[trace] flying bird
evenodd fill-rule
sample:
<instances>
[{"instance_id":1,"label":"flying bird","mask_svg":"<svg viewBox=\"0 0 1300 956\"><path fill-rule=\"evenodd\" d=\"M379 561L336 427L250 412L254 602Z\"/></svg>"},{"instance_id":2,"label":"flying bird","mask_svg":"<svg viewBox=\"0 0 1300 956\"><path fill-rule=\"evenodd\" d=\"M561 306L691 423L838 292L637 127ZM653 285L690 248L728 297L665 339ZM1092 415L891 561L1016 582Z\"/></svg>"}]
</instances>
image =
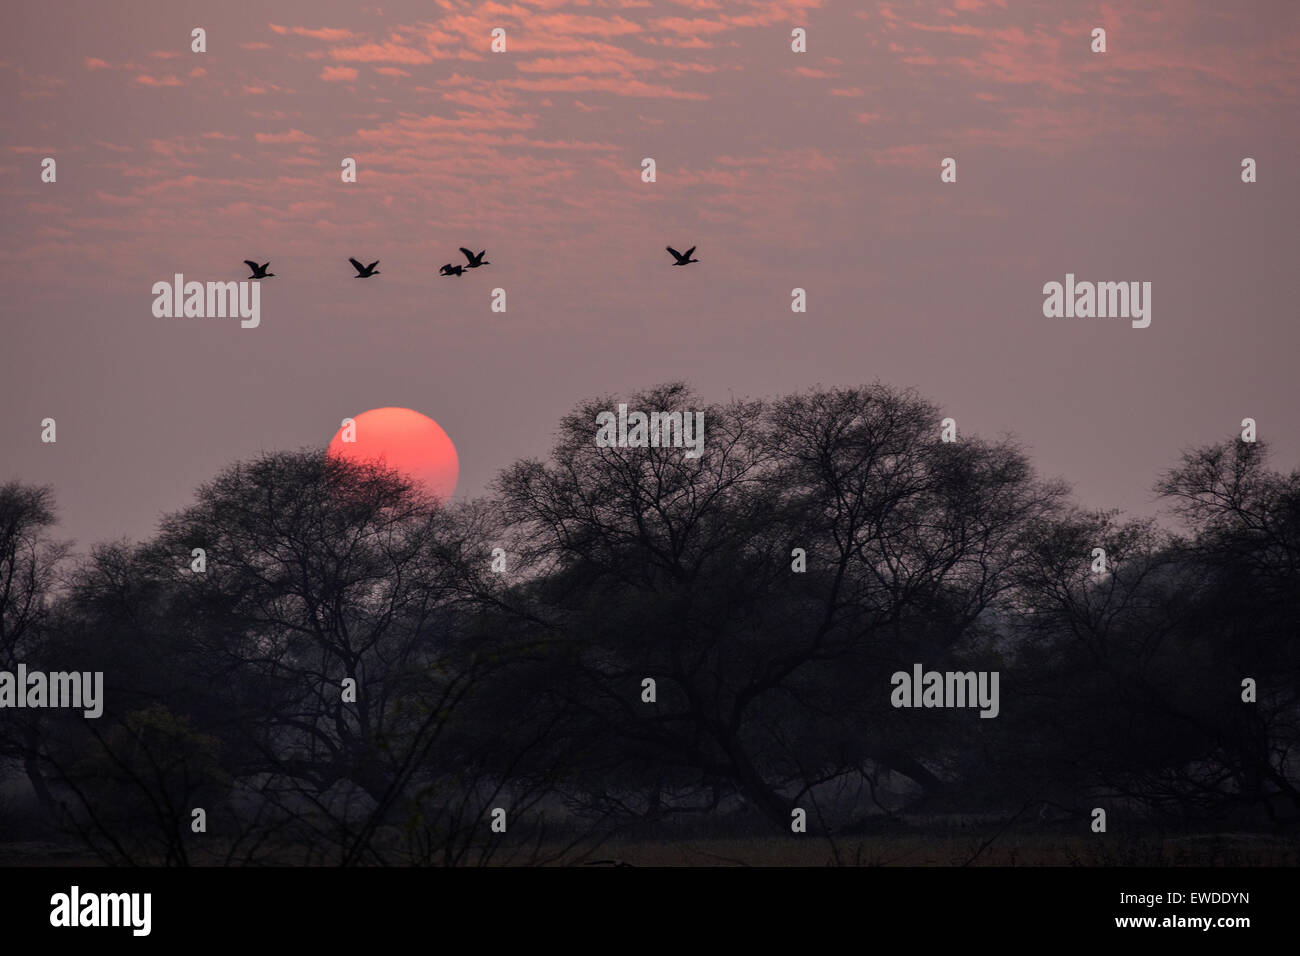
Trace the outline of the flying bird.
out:
<instances>
[{"instance_id":1,"label":"flying bird","mask_svg":"<svg viewBox=\"0 0 1300 956\"><path fill-rule=\"evenodd\" d=\"M471 269L490 264L490 262L483 259L486 250L481 251L475 255L471 250L461 246L459 250L463 253L469 261L464 268Z\"/></svg>"},{"instance_id":2,"label":"flying bird","mask_svg":"<svg viewBox=\"0 0 1300 956\"><path fill-rule=\"evenodd\" d=\"M244 260L245 264L252 270L252 274L248 279L260 279L269 277L273 277L277 274L268 272L269 262L259 265L253 261L249 260Z\"/></svg>"},{"instance_id":3,"label":"flying bird","mask_svg":"<svg viewBox=\"0 0 1300 956\"><path fill-rule=\"evenodd\" d=\"M667 251L671 253L676 260L673 264L675 266L683 266L687 264L701 261L691 257L697 247L693 246L683 254L671 247L666 247Z\"/></svg>"},{"instance_id":4,"label":"flying bird","mask_svg":"<svg viewBox=\"0 0 1300 956\"><path fill-rule=\"evenodd\" d=\"M440 272L441 276L461 276L466 267L459 265L454 266L449 263L442 266Z\"/></svg>"},{"instance_id":5,"label":"flying bird","mask_svg":"<svg viewBox=\"0 0 1300 956\"><path fill-rule=\"evenodd\" d=\"M359 274L355 278L365 278L380 274L375 268L379 263L378 259L368 265L364 266L356 258L349 258L349 261Z\"/></svg>"}]
</instances>

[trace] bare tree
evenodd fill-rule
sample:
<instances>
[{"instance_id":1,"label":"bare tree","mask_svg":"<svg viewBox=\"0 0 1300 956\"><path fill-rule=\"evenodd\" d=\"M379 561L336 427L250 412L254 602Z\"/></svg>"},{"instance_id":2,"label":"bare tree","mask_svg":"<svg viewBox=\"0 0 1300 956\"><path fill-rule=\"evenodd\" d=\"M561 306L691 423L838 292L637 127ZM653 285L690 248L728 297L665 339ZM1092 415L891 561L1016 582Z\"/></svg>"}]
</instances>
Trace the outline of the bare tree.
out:
<instances>
[{"instance_id":1,"label":"bare tree","mask_svg":"<svg viewBox=\"0 0 1300 956\"><path fill-rule=\"evenodd\" d=\"M596 413L614 407L612 398L585 403L564 419L551 463L523 462L506 472L498 485L507 516L531 545L530 560L548 574L535 596L550 632L563 634L568 669L556 692L571 712L586 715L593 728L590 755L607 797L610 782L667 773L677 784L692 784L685 810L717 805L718 795L739 794L772 822L788 828L793 798L816 786L859 772L868 761L910 776L928 790L942 789L942 753L931 721L927 755L888 709L888 674L904 659L982 653L973 643L981 617L1010 587L1029 527L1054 509L1064 490L1036 483L1021 455L1009 444L941 444L937 411L913 396L877 387L811 393L774 403L740 402L704 408L707 439L702 457L688 460L678 447L598 448L593 440ZM632 397L631 408L687 412L700 407L683 385L668 385ZM638 696L643 677L656 678L658 700L649 707ZM808 573L791 573L793 548L806 550Z\"/></svg>"},{"instance_id":2,"label":"bare tree","mask_svg":"<svg viewBox=\"0 0 1300 956\"><path fill-rule=\"evenodd\" d=\"M55 594L60 564L69 555L70 545L52 538L51 530L56 522L53 489L11 482L0 487L0 669L13 671L17 664L37 656L49 613L49 602ZM58 817L56 802L44 778L37 757L40 742L42 716L38 710L10 711L0 726L0 757L20 760L41 806L53 818Z\"/></svg>"}]
</instances>

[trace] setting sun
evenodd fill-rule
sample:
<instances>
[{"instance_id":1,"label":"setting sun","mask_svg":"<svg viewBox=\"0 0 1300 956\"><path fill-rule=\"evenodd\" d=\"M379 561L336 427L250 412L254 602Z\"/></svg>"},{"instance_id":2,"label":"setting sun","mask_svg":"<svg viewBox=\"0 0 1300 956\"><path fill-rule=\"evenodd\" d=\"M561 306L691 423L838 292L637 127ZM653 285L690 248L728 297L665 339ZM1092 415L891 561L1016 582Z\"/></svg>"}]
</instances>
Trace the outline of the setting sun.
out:
<instances>
[{"instance_id":1,"label":"setting sun","mask_svg":"<svg viewBox=\"0 0 1300 956\"><path fill-rule=\"evenodd\" d=\"M357 461L371 462L380 461L422 484L433 494L445 502L454 492L458 482L459 462L455 447L448 435L432 418L407 408L384 407L370 410L354 416L355 441L344 441L344 427L338 430L329 445L328 453Z\"/></svg>"}]
</instances>

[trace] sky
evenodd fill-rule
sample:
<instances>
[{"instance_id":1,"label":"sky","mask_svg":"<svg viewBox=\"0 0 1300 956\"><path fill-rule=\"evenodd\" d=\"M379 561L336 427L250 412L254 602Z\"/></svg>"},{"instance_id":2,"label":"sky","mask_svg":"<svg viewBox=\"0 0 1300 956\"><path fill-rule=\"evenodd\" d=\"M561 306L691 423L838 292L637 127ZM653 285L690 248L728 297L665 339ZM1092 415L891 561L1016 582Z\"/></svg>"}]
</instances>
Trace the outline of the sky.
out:
<instances>
[{"instance_id":1,"label":"sky","mask_svg":"<svg viewBox=\"0 0 1300 956\"><path fill-rule=\"evenodd\" d=\"M273 450L326 445L345 417L382 406L410 407L436 420L457 445L460 499L481 494L514 459L549 454L559 418L582 400L684 379L708 402L878 381L916 389L957 421L959 434L1015 435L1044 477L1070 481L1082 506L1156 514L1152 483L1188 448L1236 436L1249 415L1283 471L1300 467L1296 224L1300 219L1300 4L1287 0L837 2L742 0L540 2L94 2L15 5L0 36L0 304L0 478L54 486L64 535L80 544L147 536L225 466ZM243 259L272 262L255 330L227 318L157 318L154 282L245 280ZM1043 285L1076 280L1151 282L1151 323L1043 316ZM491 265L456 279L437 275L461 245L487 250ZM664 246L697 247L698 264L674 269ZM357 281L347 258L380 261L381 276ZM807 313L791 312L792 288L806 289ZM40 441L45 417L57 420L57 443ZM956 159L957 182L941 182L941 161ZM1242 158L1256 160L1257 182L1242 183ZM357 182L341 181L343 158L356 159ZM43 158L56 159L56 182L41 182ZM806 53L791 50L793 28L806 29ZM494 288L506 289L506 312L490 311ZM505 29L506 52L491 52L493 28ZM206 52L191 51L193 28L206 30ZM1094 28L1106 29L1106 53L1092 52ZM656 182L642 182L643 158L656 160Z\"/></svg>"}]
</instances>

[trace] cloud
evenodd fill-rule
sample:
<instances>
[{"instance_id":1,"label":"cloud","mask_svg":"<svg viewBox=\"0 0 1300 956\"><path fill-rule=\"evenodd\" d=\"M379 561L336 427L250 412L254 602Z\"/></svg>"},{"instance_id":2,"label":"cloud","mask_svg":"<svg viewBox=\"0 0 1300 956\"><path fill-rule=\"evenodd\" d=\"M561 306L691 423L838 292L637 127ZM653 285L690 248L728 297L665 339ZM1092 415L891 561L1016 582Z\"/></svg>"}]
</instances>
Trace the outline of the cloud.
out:
<instances>
[{"instance_id":1,"label":"cloud","mask_svg":"<svg viewBox=\"0 0 1300 956\"><path fill-rule=\"evenodd\" d=\"M292 128L287 133L257 133L254 137L255 141L261 143L287 144L315 142L316 138L296 128Z\"/></svg>"},{"instance_id":2,"label":"cloud","mask_svg":"<svg viewBox=\"0 0 1300 956\"><path fill-rule=\"evenodd\" d=\"M486 92L474 90L463 89L447 91L443 95L443 100L479 109L493 109L498 110L507 108L517 103L517 98L500 92Z\"/></svg>"},{"instance_id":3,"label":"cloud","mask_svg":"<svg viewBox=\"0 0 1300 956\"><path fill-rule=\"evenodd\" d=\"M646 36L639 39L647 44L689 49L713 49L714 44L699 37L660 37Z\"/></svg>"},{"instance_id":4,"label":"cloud","mask_svg":"<svg viewBox=\"0 0 1300 956\"><path fill-rule=\"evenodd\" d=\"M692 36L722 32L729 28L727 23L711 20L670 17L656 20L653 24L657 28L674 33Z\"/></svg>"},{"instance_id":5,"label":"cloud","mask_svg":"<svg viewBox=\"0 0 1300 956\"><path fill-rule=\"evenodd\" d=\"M458 111L455 117L428 115L420 117L405 117L395 122L385 123L376 128L357 130L356 138L369 143L393 146L418 143L433 139L446 138L449 134L471 130L495 130L510 129L521 130L534 128L535 117L530 115L518 116L503 110L487 110L471 111Z\"/></svg>"},{"instance_id":6,"label":"cloud","mask_svg":"<svg viewBox=\"0 0 1300 956\"><path fill-rule=\"evenodd\" d=\"M356 36L352 31L341 28L322 28L288 27L270 23L270 29L274 32L281 35L292 34L329 42L346 40Z\"/></svg>"},{"instance_id":7,"label":"cloud","mask_svg":"<svg viewBox=\"0 0 1300 956\"><path fill-rule=\"evenodd\" d=\"M707 94L680 90L667 86L656 85L625 77L596 77L575 76L565 77L509 80L508 84L514 88L554 92L588 92L595 91L611 93L624 96L689 100L705 100L709 98Z\"/></svg>"},{"instance_id":8,"label":"cloud","mask_svg":"<svg viewBox=\"0 0 1300 956\"><path fill-rule=\"evenodd\" d=\"M574 73L629 73L634 70L649 71L663 67L658 61L620 51L619 55L614 57L594 56L570 56L555 58L542 58L519 62L516 67L520 72L569 74Z\"/></svg>"},{"instance_id":9,"label":"cloud","mask_svg":"<svg viewBox=\"0 0 1300 956\"><path fill-rule=\"evenodd\" d=\"M173 75L169 75L159 78L143 74L134 77L134 82L143 86L154 87L174 87L182 85L180 79Z\"/></svg>"},{"instance_id":10,"label":"cloud","mask_svg":"<svg viewBox=\"0 0 1300 956\"><path fill-rule=\"evenodd\" d=\"M99 201L108 205L121 206L137 205L140 201L139 197L133 196L120 196L97 190L95 194Z\"/></svg>"},{"instance_id":11,"label":"cloud","mask_svg":"<svg viewBox=\"0 0 1300 956\"><path fill-rule=\"evenodd\" d=\"M320 74L320 79L327 82L349 81L357 79L358 74L357 69L351 67L339 66L328 66L323 69Z\"/></svg>"},{"instance_id":12,"label":"cloud","mask_svg":"<svg viewBox=\"0 0 1300 956\"><path fill-rule=\"evenodd\" d=\"M393 42L379 44L371 43L346 47L337 47L330 50L329 54L333 59L348 62L385 62L412 65L426 64L433 61L433 57L414 48Z\"/></svg>"}]
</instances>

